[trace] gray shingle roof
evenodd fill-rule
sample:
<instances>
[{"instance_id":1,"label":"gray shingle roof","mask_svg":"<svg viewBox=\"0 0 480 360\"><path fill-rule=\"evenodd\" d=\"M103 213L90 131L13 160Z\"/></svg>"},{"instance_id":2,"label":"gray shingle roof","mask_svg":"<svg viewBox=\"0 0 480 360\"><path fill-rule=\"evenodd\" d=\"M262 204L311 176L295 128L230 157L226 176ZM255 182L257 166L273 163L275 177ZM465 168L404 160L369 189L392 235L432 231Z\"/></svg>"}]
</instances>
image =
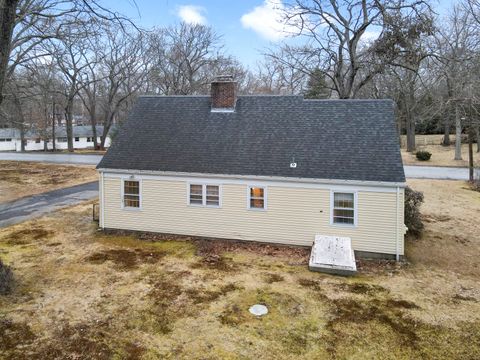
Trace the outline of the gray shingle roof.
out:
<instances>
[{"instance_id":1,"label":"gray shingle roof","mask_svg":"<svg viewBox=\"0 0 480 360\"><path fill-rule=\"evenodd\" d=\"M235 113L218 113L210 111L210 98L206 96L146 96L139 99L111 147L101 161L97 168L146 170L217 174L273 176L370 181L404 182L405 178L396 131L393 102L389 100L305 100L300 96L238 96ZM297 164L297 168L289 168L293 158Z\"/></svg>"}]
</instances>

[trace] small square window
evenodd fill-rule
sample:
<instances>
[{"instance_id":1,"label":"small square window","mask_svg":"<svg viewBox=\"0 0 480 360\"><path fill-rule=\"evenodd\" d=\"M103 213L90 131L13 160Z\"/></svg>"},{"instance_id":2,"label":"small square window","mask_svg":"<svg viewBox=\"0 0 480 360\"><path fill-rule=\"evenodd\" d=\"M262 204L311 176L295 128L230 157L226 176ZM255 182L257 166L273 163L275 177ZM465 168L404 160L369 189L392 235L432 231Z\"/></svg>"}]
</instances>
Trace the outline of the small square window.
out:
<instances>
[{"instance_id":1,"label":"small square window","mask_svg":"<svg viewBox=\"0 0 480 360\"><path fill-rule=\"evenodd\" d=\"M75 137L75 142L79 142L79 137Z\"/></svg>"},{"instance_id":2,"label":"small square window","mask_svg":"<svg viewBox=\"0 0 480 360\"><path fill-rule=\"evenodd\" d=\"M265 189L262 187L250 187L249 190L249 208L252 209L265 209Z\"/></svg>"}]
</instances>

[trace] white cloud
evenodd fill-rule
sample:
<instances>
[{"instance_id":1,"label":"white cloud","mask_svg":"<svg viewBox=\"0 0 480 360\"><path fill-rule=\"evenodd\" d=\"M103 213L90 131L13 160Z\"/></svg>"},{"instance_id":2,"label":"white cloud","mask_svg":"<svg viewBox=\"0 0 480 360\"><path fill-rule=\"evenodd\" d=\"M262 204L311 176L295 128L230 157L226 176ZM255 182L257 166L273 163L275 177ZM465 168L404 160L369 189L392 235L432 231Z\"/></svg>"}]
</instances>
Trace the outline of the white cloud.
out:
<instances>
[{"instance_id":1,"label":"white cloud","mask_svg":"<svg viewBox=\"0 0 480 360\"><path fill-rule=\"evenodd\" d=\"M179 6L177 14L183 22L190 24L196 24L205 25L207 24L207 20L203 13L205 13L206 9L200 6L190 5L183 5Z\"/></svg>"},{"instance_id":2,"label":"white cloud","mask_svg":"<svg viewBox=\"0 0 480 360\"><path fill-rule=\"evenodd\" d=\"M288 35L287 29L284 23L284 16L285 6L281 0L265 0L262 5L256 7L251 11L245 14L241 18L242 27L253 30L263 37L274 42L280 40Z\"/></svg>"}]
</instances>

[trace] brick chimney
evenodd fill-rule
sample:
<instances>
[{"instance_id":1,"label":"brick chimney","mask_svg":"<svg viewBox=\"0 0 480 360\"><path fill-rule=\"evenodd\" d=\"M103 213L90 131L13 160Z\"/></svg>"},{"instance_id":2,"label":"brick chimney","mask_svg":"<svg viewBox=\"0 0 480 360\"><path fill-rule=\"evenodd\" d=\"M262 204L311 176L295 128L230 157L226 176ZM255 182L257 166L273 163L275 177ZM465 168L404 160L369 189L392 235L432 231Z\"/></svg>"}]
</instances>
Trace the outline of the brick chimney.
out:
<instances>
[{"instance_id":1,"label":"brick chimney","mask_svg":"<svg viewBox=\"0 0 480 360\"><path fill-rule=\"evenodd\" d=\"M218 76L212 81L211 86L211 110L219 112L231 112L235 110L236 98L235 90L236 86L236 82L233 80L233 76L229 75L223 76Z\"/></svg>"}]
</instances>

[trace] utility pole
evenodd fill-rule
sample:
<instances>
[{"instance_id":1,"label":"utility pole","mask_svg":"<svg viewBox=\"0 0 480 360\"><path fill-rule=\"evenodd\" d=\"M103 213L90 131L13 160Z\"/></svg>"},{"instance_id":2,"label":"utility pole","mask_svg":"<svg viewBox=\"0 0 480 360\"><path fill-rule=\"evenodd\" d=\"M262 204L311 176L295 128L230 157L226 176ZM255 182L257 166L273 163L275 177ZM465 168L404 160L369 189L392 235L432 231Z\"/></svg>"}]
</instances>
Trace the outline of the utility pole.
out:
<instances>
[{"instance_id":1,"label":"utility pole","mask_svg":"<svg viewBox=\"0 0 480 360\"><path fill-rule=\"evenodd\" d=\"M470 182L474 182L474 172L473 151L473 139L475 135L473 124L473 122L470 123L468 136L469 140L468 146L469 160L469 178Z\"/></svg>"}]
</instances>

